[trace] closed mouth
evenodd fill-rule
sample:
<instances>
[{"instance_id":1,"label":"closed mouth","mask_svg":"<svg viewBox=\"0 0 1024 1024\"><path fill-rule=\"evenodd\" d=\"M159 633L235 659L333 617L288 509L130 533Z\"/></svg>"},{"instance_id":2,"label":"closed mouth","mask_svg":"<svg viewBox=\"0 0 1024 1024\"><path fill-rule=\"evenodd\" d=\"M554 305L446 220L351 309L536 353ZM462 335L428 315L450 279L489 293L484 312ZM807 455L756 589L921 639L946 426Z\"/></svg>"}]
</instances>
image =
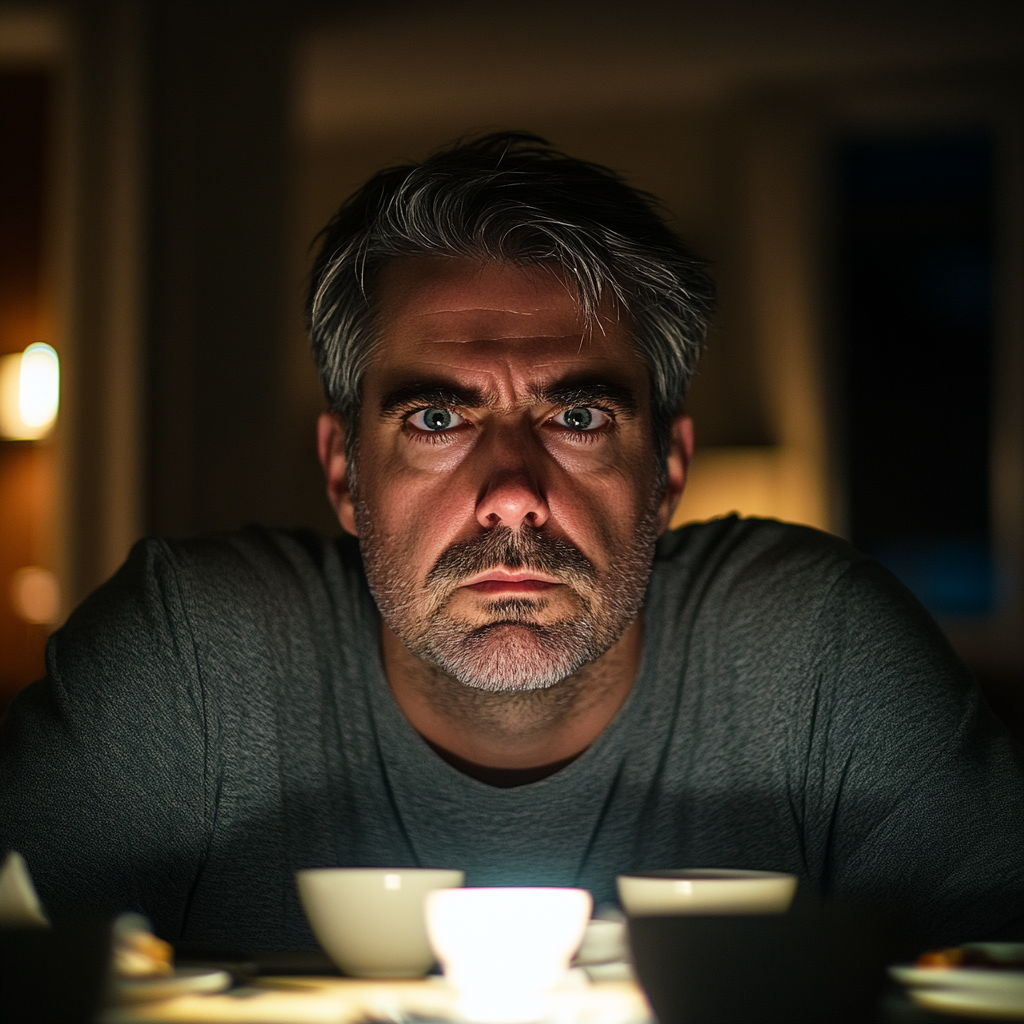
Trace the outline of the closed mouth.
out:
<instances>
[{"instance_id":1,"label":"closed mouth","mask_svg":"<svg viewBox=\"0 0 1024 1024\"><path fill-rule=\"evenodd\" d=\"M469 578L461 587L482 594L534 594L547 592L555 587L563 585L561 581L544 573L528 570L490 570Z\"/></svg>"}]
</instances>

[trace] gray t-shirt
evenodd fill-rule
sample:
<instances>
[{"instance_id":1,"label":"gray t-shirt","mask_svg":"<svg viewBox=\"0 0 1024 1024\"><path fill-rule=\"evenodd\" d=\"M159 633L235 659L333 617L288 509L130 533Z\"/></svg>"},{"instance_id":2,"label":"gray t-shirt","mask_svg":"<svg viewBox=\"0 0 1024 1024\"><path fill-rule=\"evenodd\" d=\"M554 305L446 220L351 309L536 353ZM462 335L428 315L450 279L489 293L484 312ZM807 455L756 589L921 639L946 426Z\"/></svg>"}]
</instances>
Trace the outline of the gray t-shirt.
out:
<instances>
[{"instance_id":1,"label":"gray t-shirt","mask_svg":"<svg viewBox=\"0 0 1024 1024\"><path fill-rule=\"evenodd\" d=\"M673 531L661 540L644 608L645 645L636 685L615 720L581 757L543 781L512 788L491 787L456 771L419 738L393 701L379 658L379 622L354 541L257 529L187 542L143 541L120 572L81 606L50 642L47 678L18 697L0 740L0 846L25 854L44 903L56 914L140 910L169 938L220 947L296 950L315 946L296 896L293 872L307 866L446 866L466 869L468 884L578 885L590 889L598 903L613 900L615 874L632 870L692 866L789 870L826 892L907 910L922 941L951 942L1024 928L1024 785L1020 755L988 710L933 622L886 572L831 536L777 522L728 518Z\"/></svg>"}]
</instances>

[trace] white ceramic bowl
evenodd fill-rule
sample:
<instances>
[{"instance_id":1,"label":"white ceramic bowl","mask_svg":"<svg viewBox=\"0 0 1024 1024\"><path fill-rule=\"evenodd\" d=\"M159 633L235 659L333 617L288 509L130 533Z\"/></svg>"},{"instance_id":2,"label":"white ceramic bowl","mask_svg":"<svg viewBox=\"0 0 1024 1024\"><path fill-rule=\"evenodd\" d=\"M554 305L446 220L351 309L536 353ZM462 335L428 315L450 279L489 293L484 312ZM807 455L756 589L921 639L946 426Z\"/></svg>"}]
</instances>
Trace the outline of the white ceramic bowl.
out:
<instances>
[{"instance_id":1,"label":"white ceramic bowl","mask_svg":"<svg viewBox=\"0 0 1024 1024\"><path fill-rule=\"evenodd\" d=\"M617 880L618 893L623 909L631 916L694 914L779 914L787 911L795 893L797 882L796 875L776 872L726 869L680 869L668 871L656 871L645 874L619 876Z\"/></svg>"},{"instance_id":2,"label":"white ceramic bowl","mask_svg":"<svg viewBox=\"0 0 1024 1024\"><path fill-rule=\"evenodd\" d=\"M463 1019L481 1024L523 1024L547 1016L549 993L566 978L570 961L581 944L593 904L589 892L577 888L517 888L471 888L434 892L428 897L426 914L429 939L447 978L458 994L458 1009Z\"/></svg>"},{"instance_id":3,"label":"white ceramic bowl","mask_svg":"<svg viewBox=\"0 0 1024 1024\"><path fill-rule=\"evenodd\" d=\"M424 900L433 891L461 886L464 880L464 872L456 870L393 868L321 868L296 872L298 889L306 915L318 940L326 952L346 975L374 978L403 978L422 976L436 961L427 937L424 917Z\"/></svg>"}]
</instances>

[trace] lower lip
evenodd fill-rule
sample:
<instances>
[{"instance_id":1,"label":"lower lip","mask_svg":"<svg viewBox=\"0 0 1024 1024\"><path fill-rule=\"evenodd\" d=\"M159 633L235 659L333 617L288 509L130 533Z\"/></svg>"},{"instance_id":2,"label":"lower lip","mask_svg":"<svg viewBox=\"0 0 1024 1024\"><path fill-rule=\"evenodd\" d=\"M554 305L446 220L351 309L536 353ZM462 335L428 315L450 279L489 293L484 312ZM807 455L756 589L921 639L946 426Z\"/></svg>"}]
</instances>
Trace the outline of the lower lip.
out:
<instances>
[{"instance_id":1,"label":"lower lip","mask_svg":"<svg viewBox=\"0 0 1024 1024\"><path fill-rule=\"evenodd\" d=\"M467 589L482 594L510 593L515 594L533 594L546 592L559 585L553 583L537 580L504 581L498 580L486 580L465 587Z\"/></svg>"}]
</instances>

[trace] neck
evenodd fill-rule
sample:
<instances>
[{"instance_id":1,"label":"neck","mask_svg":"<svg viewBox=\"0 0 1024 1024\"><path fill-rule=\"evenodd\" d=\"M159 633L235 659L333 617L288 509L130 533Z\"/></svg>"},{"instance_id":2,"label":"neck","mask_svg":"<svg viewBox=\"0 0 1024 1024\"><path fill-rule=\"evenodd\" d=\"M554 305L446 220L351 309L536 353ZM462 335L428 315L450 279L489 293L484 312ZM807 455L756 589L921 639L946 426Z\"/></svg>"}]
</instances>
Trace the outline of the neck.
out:
<instances>
[{"instance_id":1,"label":"neck","mask_svg":"<svg viewBox=\"0 0 1024 1024\"><path fill-rule=\"evenodd\" d=\"M522 773L524 781L534 781L563 767L586 749L612 720L631 690L639 665L643 639L642 621L639 615L616 644L600 658L548 689L496 694L460 683L413 655L386 625L382 624L382 649L385 672L396 702L409 722L440 755L466 773L491 783L495 772L508 772L510 780Z\"/></svg>"}]
</instances>

